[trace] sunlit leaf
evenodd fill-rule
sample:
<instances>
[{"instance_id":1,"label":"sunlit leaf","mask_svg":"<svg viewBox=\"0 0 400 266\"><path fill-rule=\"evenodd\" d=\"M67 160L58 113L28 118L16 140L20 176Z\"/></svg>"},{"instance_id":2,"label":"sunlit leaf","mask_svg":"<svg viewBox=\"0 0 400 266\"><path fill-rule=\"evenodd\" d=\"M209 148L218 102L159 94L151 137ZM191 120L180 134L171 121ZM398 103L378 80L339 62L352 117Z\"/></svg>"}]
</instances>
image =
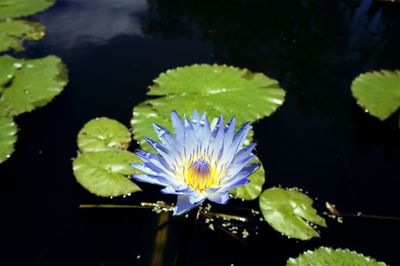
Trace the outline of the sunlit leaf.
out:
<instances>
[{"instance_id":1,"label":"sunlit leaf","mask_svg":"<svg viewBox=\"0 0 400 266\"><path fill-rule=\"evenodd\" d=\"M19 51L24 50L22 44L23 40L39 40L44 37L45 31L43 24L21 20L9 20L7 21L0 21L0 52L5 51L12 49Z\"/></svg>"},{"instance_id":2,"label":"sunlit leaf","mask_svg":"<svg viewBox=\"0 0 400 266\"><path fill-rule=\"evenodd\" d=\"M105 197L120 196L140 191L140 188L128 178L135 172L134 168L130 166L130 163L139 162L139 160L136 155L128 151L122 150L107 150L109 151L91 152L81 153L73 162L73 170L77 181L85 188L92 193L96 195Z\"/></svg>"},{"instance_id":3,"label":"sunlit leaf","mask_svg":"<svg viewBox=\"0 0 400 266\"><path fill-rule=\"evenodd\" d=\"M354 97L356 98L359 105L372 115L384 121L387 118L400 107L400 71L376 71L374 72L370 72L359 75L352 83L352 92Z\"/></svg>"},{"instance_id":4,"label":"sunlit leaf","mask_svg":"<svg viewBox=\"0 0 400 266\"><path fill-rule=\"evenodd\" d=\"M24 16L32 15L45 9L49 7L54 4L54 0L0 0L0 19L14 18Z\"/></svg>"},{"instance_id":5,"label":"sunlit leaf","mask_svg":"<svg viewBox=\"0 0 400 266\"><path fill-rule=\"evenodd\" d=\"M241 123L249 121L253 122L271 114L283 103L285 94L284 90L280 88L278 82L260 73L253 73L246 69L241 69L223 65L209 65L204 64L176 68L161 74L154 80L154 84L150 88L149 95L158 96L165 96L148 102L160 113L169 113L173 107L178 113L185 113L189 114L195 109L205 111L211 116L218 116L222 114L226 117L236 116L237 120Z\"/></svg>"},{"instance_id":6,"label":"sunlit leaf","mask_svg":"<svg viewBox=\"0 0 400 266\"><path fill-rule=\"evenodd\" d=\"M314 266L337 265L346 265L369 266L382 266L387 265L383 262L379 262L374 259L355 252L347 249L334 249L325 247L321 247L313 251L307 251L302 254L296 258L290 258L287 262L286 266Z\"/></svg>"},{"instance_id":7,"label":"sunlit leaf","mask_svg":"<svg viewBox=\"0 0 400 266\"><path fill-rule=\"evenodd\" d=\"M152 126L153 122L158 123L170 129L170 111L175 110L181 115L185 114L190 115L195 108L200 112L206 111L209 117L218 117L222 115L227 119L235 116L239 125L246 122L253 122L271 114L284 102L285 91L279 86L278 82L260 73L253 73L248 70L222 65L208 65L202 64L176 68L161 74L155 80L148 93L159 98L148 100L134 108L133 117L131 121L134 137L146 150L150 148L143 141L145 136L152 138L156 137ZM251 131L249 139L253 135Z\"/></svg>"},{"instance_id":8,"label":"sunlit leaf","mask_svg":"<svg viewBox=\"0 0 400 266\"><path fill-rule=\"evenodd\" d=\"M50 56L44 58L31 60L25 60L15 59L8 56L2 56L0 59L0 66L7 65L6 72L8 81L4 84L4 74L0 74L0 83L3 79L3 83L0 87L0 91L3 91L0 100L0 116L14 116L34 110L34 109L45 105L61 92L67 83L67 74L66 67L58 57ZM11 72L9 65L12 60L12 64L15 69ZM4 71L0 68L0 72Z\"/></svg>"},{"instance_id":9,"label":"sunlit leaf","mask_svg":"<svg viewBox=\"0 0 400 266\"><path fill-rule=\"evenodd\" d=\"M0 117L0 163L4 162L6 160L10 157L14 150L14 145L17 139L17 127L12 118L6 117Z\"/></svg>"},{"instance_id":10,"label":"sunlit leaf","mask_svg":"<svg viewBox=\"0 0 400 266\"><path fill-rule=\"evenodd\" d=\"M85 125L81 130L78 135L78 144L80 151L85 152L101 151L113 149L127 149L131 141L130 131L122 124L115 120L103 117L94 119L85 124Z\"/></svg>"},{"instance_id":11,"label":"sunlit leaf","mask_svg":"<svg viewBox=\"0 0 400 266\"><path fill-rule=\"evenodd\" d=\"M312 206L313 201L311 198L297 190L293 189L271 188L264 191L261 195L259 199L260 208L265 219L274 229L281 233L291 237L303 240L307 240L319 236L318 232L313 228L313 224L326 227L325 221L322 217L318 215L316 210Z\"/></svg>"},{"instance_id":12,"label":"sunlit leaf","mask_svg":"<svg viewBox=\"0 0 400 266\"><path fill-rule=\"evenodd\" d=\"M262 166L249 177L250 181L251 182L243 186L238 187L230 191L230 192L234 197L246 200L253 200L257 198L261 193L263 185L265 182L265 171L262 165L260 165ZM255 161L259 161L258 157Z\"/></svg>"}]
</instances>

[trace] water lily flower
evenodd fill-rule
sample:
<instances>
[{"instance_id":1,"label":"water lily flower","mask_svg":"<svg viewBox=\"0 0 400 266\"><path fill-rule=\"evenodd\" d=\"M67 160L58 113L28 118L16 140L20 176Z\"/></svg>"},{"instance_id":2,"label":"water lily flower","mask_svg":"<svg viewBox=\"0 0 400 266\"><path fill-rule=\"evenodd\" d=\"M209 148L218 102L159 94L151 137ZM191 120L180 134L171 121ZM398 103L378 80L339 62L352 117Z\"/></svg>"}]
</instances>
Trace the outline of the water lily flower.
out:
<instances>
[{"instance_id":1,"label":"water lily flower","mask_svg":"<svg viewBox=\"0 0 400 266\"><path fill-rule=\"evenodd\" d=\"M175 111L171 111L171 118L175 134L156 124L152 124L162 143L146 138L146 140L158 154L149 153L137 150L136 154L142 160L144 164L131 164L135 168L139 170L144 174L136 174L132 177L138 181L164 186L161 192L178 195L176 207L174 209L174 215L180 215L199 205L206 199L219 204L225 204L230 200L229 191L234 188L244 185L249 182L248 176L259 168L260 163L250 163L256 156L252 154L255 144L242 147L250 128L250 123L244 123L236 134L235 131L236 122L234 117L225 127L222 115L210 125L206 112L200 117L198 110L194 110L190 121L185 115L183 121Z\"/></svg>"}]
</instances>

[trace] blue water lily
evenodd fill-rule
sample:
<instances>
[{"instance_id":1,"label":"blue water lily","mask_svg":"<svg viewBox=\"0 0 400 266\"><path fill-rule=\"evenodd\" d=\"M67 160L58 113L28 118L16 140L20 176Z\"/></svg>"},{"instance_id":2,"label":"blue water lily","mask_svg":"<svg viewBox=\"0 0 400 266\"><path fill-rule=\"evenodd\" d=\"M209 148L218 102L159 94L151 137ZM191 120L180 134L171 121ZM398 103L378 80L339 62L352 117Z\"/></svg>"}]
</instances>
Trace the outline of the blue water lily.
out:
<instances>
[{"instance_id":1,"label":"blue water lily","mask_svg":"<svg viewBox=\"0 0 400 266\"><path fill-rule=\"evenodd\" d=\"M249 182L248 176L260 167L260 163L251 163L256 156L252 154L255 144L243 147L243 145L250 128L250 123L244 123L236 134L235 131L236 121L233 117L228 124L224 125L223 116L213 120L211 126L205 111L201 117L196 109L191 120L185 115L183 121L175 111L171 111L171 118L175 134L156 124L152 124L162 143L147 138L145 139L159 154L148 153L139 150L135 151L144 164L132 164L132 166L144 173L132 175L135 180L163 186L162 193L178 195L177 203L174 211L174 215L182 214L199 205L206 199L219 204L225 204L230 200L229 191L234 188L244 185Z\"/></svg>"}]
</instances>

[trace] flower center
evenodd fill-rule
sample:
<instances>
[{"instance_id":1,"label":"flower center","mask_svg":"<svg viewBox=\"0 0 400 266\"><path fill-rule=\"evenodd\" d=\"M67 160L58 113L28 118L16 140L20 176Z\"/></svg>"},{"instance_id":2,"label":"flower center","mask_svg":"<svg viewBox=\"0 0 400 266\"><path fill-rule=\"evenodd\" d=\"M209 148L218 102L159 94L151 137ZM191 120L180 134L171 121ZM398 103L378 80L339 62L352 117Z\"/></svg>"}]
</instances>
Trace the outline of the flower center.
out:
<instances>
[{"instance_id":1,"label":"flower center","mask_svg":"<svg viewBox=\"0 0 400 266\"><path fill-rule=\"evenodd\" d=\"M203 159L199 159L190 163L186 176L186 183L193 189L202 192L206 190L212 186L214 182L213 178L214 180L215 173L213 174L210 165L207 161Z\"/></svg>"}]
</instances>

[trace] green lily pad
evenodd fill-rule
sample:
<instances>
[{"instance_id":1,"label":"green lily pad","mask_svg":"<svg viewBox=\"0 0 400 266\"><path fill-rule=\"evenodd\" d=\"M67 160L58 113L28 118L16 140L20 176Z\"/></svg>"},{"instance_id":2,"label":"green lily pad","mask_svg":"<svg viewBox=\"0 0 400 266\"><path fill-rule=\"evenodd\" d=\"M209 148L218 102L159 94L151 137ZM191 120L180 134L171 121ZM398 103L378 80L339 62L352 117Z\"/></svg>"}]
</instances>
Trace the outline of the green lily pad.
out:
<instances>
[{"instance_id":1,"label":"green lily pad","mask_svg":"<svg viewBox=\"0 0 400 266\"><path fill-rule=\"evenodd\" d=\"M351 87L353 95L357 100L358 103L363 109L381 120L385 120L387 118L400 107L400 71L373 71L375 72L370 72L359 75L353 82Z\"/></svg>"},{"instance_id":2,"label":"green lily pad","mask_svg":"<svg viewBox=\"0 0 400 266\"><path fill-rule=\"evenodd\" d=\"M311 198L297 190L291 189L275 188L266 189L261 195L259 199L260 208L265 219L275 230L290 237L303 240L308 240L314 237L319 237L319 233L313 228L313 224L326 227L325 219L318 215L316 210L312 206L313 201Z\"/></svg>"},{"instance_id":3,"label":"green lily pad","mask_svg":"<svg viewBox=\"0 0 400 266\"><path fill-rule=\"evenodd\" d=\"M14 145L17 140L17 131L18 131L17 127L12 118L8 117L0 117L0 163L4 162L6 160L10 157L14 150Z\"/></svg>"},{"instance_id":4,"label":"green lily pad","mask_svg":"<svg viewBox=\"0 0 400 266\"><path fill-rule=\"evenodd\" d=\"M181 115L185 114L191 115L194 109L207 112L209 119L223 115L227 121L235 115L238 125L247 122L253 122L271 114L283 103L285 94L284 90L280 88L278 82L260 73L253 73L248 70L222 65L196 65L180 67L161 74L150 88L148 95L161 96L155 99L148 100L134 108L131 124L135 139L148 150L148 146L143 141L144 137L157 138L151 123L158 123L171 130L170 119L170 111L175 110Z\"/></svg>"},{"instance_id":5,"label":"green lily pad","mask_svg":"<svg viewBox=\"0 0 400 266\"><path fill-rule=\"evenodd\" d=\"M39 40L45 35L45 30L43 25L39 23L32 22L21 20L10 20L6 21L0 21L0 52L6 51L10 49L13 49L17 51L21 51L25 49L22 45L23 40L30 40L34 41Z\"/></svg>"},{"instance_id":6,"label":"green lily pad","mask_svg":"<svg viewBox=\"0 0 400 266\"><path fill-rule=\"evenodd\" d=\"M86 152L101 151L113 149L127 149L131 141L131 136L129 130L122 124L115 120L103 117L104 118L97 118L90 121L82 128L78 135L78 145L81 152Z\"/></svg>"},{"instance_id":7,"label":"green lily pad","mask_svg":"<svg viewBox=\"0 0 400 266\"><path fill-rule=\"evenodd\" d=\"M159 77L154 80L154 85L151 86L148 95L157 96L165 96L160 98L148 101L159 113L170 113L171 109L175 109L179 113L185 113L189 114L195 109L206 111L211 116L218 116L222 114L226 117L236 116L238 123L253 122L271 114L283 103L285 94L284 90L280 87L277 81L270 78L261 73L253 73L246 69L241 69L234 67L222 65L196 65L181 67L162 73Z\"/></svg>"},{"instance_id":8,"label":"green lily pad","mask_svg":"<svg viewBox=\"0 0 400 266\"><path fill-rule=\"evenodd\" d=\"M46 9L47 8L54 4L54 0L0 0L0 19L15 18L25 16L32 15Z\"/></svg>"},{"instance_id":9,"label":"green lily pad","mask_svg":"<svg viewBox=\"0 0 400 266\"><path fill-rule=\"evenodd\" d=\"M246 184L246 185L238 187L230 191L230 192L234 197L246 200L253 200L257 198L261 193L262 192L262 188L265 182L265 171L263 166L261 163L261 167L256 171L249 177L250 181L250 183ZM255 161L256 161L260 162L258 158L257 157Z\"/></svg>"},{"instance_id":10,"label":"green lily pad","mask_svg":"<svg viewBox=\"0 0 400 266\"><path fill-rule=\"evenodd\" d=\"M34 109L45 105L61 92L67 83L67 71L65 66L59 58L54 56L49 56L44 58L31 60L22 60L13 58L9 56L2 56L0 59L0 66L7 65L6 71L8 82L4 84L4 77L3 83L0 87L0 91L4 91L0 99L0 116L14 116L34 110ZM11 71L9 65L12 60L15 70ZM2 79L3 74L0 74L0 83Z\"/></svg>"},{"instance_id":11,"label":"green lily pad","mask_svg":"<svg viewBox=\"0 0 400 266\"><path fill-rule=\"evenodd\" d=\"M290 258L285 265L290 266L314 266L337 265L346 265L369 266L383 266L387 265L383 262L379 262L376 260L367 256L365 256L354 251L351 251L347 249L334 249L326 247L320 247L313 251L307 251L302 254L296 258Z\"/></svg>"},{"instance_id":12,"label":"green lily pad","mask_svg":"<svg viewBox=\"0 0 400 266\"><path fill-rule=\"evenodd\" d=\"M139 160L136 155L128 151L122 150L109 150L107 151L81 153L73 162L73 171L77 181L85 188L92 193L99 196L109 197L128 195L142 190L137 185L128 178L131 175L138 172L134 168L130 166L130 163L139 162Z\"/></svg>"},{"instance_id":13,"label":"green lily pad","mask_svg":"<svg viewBox=\"0 0 400 266\"><path fill-rule=\"evenodd\" d=\"M4 57L0 57L0 94L10 82L17 71L17 67L14 67L15 59L9 56L2 56Z\"/></svg>"}]
</instances>

